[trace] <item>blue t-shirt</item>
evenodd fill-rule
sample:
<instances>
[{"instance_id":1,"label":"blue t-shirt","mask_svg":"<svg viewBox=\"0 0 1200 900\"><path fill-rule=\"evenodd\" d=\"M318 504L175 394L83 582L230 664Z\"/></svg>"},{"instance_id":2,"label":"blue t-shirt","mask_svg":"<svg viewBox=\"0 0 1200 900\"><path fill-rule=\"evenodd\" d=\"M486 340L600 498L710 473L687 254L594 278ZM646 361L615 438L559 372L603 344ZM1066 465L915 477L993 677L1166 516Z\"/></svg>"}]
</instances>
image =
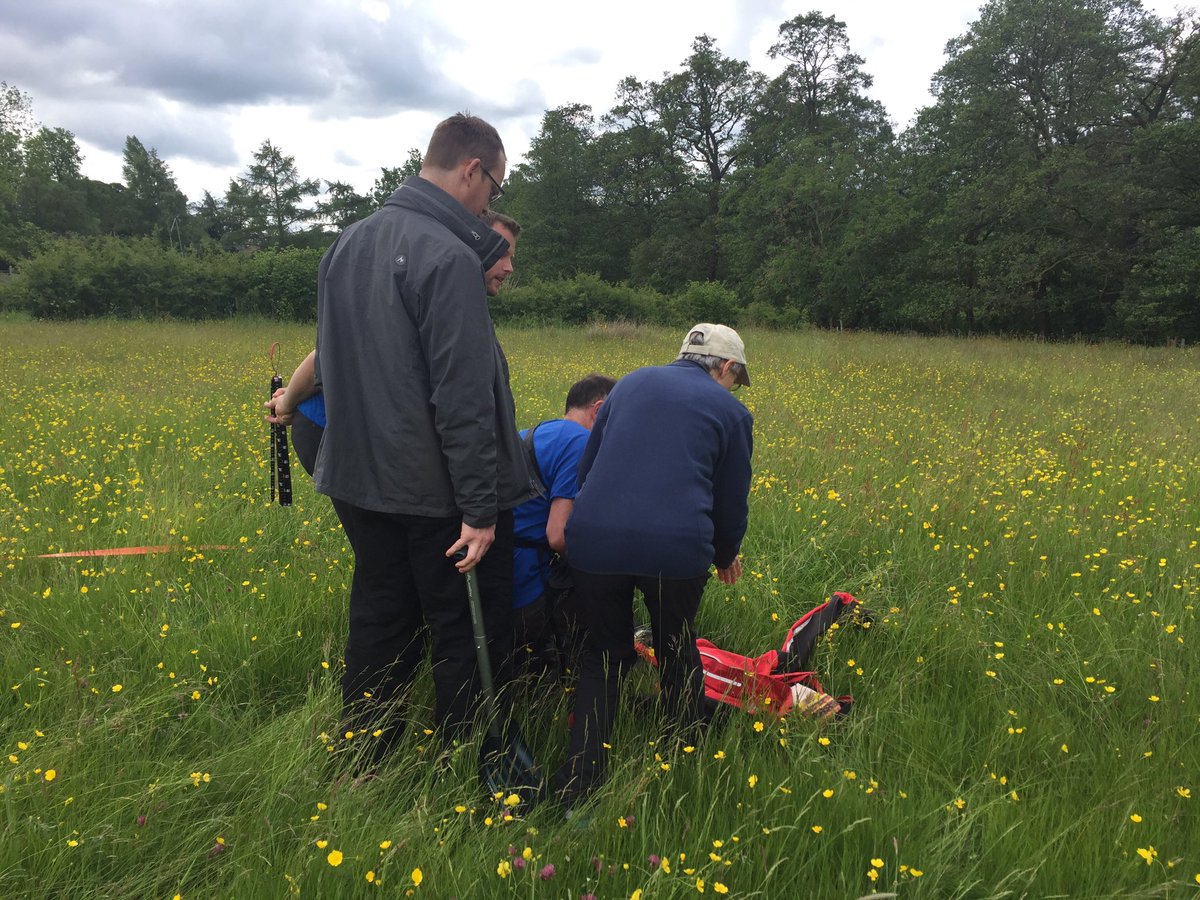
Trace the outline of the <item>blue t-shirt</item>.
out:
<instances>
[{"instance_id":1,"label":"blue t-shirt","mask_svg":"<svg viewBox=\"0 0 1200 900\"><path fill-rule=\"evenodd\" d=\"M303 401L297 406L297 410L319 427L326 428L326 422L325 405L323 392L319 392Z\"/></svg>"},{"instance_id":2,"label":"blue t-shirt","mask_svg":"<svg viewBox=\"0 0 1200 900\"><path fill-rule=\"evenodd\" d=\"M513 607L519 608L532 603L544 592L549 569L550 552L546 544L546 529L551 501L558 498L574 499L576 495L578 465L588 439L588 430L576 422L560 419L545 422L538 427L534 436L534 450L547 491L546 495L529 500L514 509L514 529L516 540L542 544L541 548L515 547L514 555ZM521 431L522 439L528 433Z\"/></svg>"}]
</instances>

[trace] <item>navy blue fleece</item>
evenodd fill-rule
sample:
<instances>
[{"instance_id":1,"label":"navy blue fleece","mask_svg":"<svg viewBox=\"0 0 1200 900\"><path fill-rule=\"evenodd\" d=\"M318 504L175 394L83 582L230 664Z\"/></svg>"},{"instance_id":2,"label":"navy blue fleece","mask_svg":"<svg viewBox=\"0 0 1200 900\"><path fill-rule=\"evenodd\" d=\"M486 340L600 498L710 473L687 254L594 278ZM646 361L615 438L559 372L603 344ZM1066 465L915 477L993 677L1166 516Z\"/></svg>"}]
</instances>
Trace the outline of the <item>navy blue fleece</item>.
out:
<instances>
[{"instance_id":1,"label":"navy blue fleece","mask_svg":"<svg viewBox=\"0 0 1200 900\"><path fill-rule=\"evenodd\" d=\"M579 467L580 489L565 533L572 567L598 574L631 574L683 579L704 574L712 564L724 569L736 558L747 525L752 445L752 417L749 411L697 363L679 360L669 365L639 369L622 378L601 408Z\"/></svg>"}]
</instances>

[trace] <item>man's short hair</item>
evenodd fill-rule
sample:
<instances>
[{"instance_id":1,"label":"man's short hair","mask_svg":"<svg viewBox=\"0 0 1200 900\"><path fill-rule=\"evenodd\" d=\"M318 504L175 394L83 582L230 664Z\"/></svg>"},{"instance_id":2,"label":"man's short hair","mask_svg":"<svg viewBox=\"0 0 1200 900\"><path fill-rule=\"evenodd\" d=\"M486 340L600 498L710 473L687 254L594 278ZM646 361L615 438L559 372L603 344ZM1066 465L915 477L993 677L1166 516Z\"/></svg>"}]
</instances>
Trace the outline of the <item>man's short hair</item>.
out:
<instances>
[{"instance_id":1,"label":"man's short hair","mask_svg":"<svg viewBox=\"0 0 1200 900\"><path fill-rule=\"evenodd\" d=\"M616 379L597 373L592 373L574 384L570 389L566 399L565 412L578 408L587 408L597 401L606 399L616 383Z\"/></svg>"},{"instance_id":2,"label":"man's short hair","mask_svg":"<svg viewBox=\"0 0 1200 900\"><path fill-rule=\"evenodd\" d=\"M501 226L510 232L514 239L519 237L521 232L521 226L516 220L506 214L489 209L487 209L479 216L488 227Z\"/></svg>"},{"instance_id":3,"label":"man's short hair","mask_svg":"<svg viewBox=\"0 0 1200 900\"><path fill-rule=\"evenodd\" d=\"M478 158L486 168L496 167L505 153L499 134L494 127L482 119L463 111L445 119L436 126L423 160L423 165L442 170L450 170L467 160Z\"/></svg>"},{"instance_id":4,"label":"man's short hair","mask_svg":"<svg viewBox=\"0 0 1200 900\"><path fill-rule=\"evenodd\" d=\"M715 373L727 360L726 358L698 353L681 353L677 359L693 361L710 373ZM735 376L735 381L742 376L746 369L744 365L736 361L732 361L731 373Z\"/></svg>"}]
</instances>

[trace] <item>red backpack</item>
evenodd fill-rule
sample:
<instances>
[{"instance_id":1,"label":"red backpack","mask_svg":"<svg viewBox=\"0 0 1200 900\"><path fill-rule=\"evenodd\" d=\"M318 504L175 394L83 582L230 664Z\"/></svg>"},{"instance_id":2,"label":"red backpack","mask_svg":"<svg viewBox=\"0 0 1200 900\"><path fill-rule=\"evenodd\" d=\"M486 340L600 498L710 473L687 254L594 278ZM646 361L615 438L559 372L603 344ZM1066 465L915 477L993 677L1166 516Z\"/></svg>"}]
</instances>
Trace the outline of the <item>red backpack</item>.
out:
<instances>
[{"instance_id":1,"label":"red backpack","mask_svg":"<svg viewBox=\"0 0 1200 900\"><path fill-rule=\"evenodd\" d=\"M702 638L696 640L703 670L705 694L709 700L738 707L752 714L783 716L794 710L802 714L824 719L848 713L853 699L848 695L835 698L825 693L814 672L804 670L816 641L846 611L856 609L860 621L869 621L869 616L856 598L846 592L838 592L796 621L789 630L779 651L771 650L757 657L750 657L723 650ZM653 649L637 641L635 647L641 657L657 667Z\"/></svg>"}]
</instances>

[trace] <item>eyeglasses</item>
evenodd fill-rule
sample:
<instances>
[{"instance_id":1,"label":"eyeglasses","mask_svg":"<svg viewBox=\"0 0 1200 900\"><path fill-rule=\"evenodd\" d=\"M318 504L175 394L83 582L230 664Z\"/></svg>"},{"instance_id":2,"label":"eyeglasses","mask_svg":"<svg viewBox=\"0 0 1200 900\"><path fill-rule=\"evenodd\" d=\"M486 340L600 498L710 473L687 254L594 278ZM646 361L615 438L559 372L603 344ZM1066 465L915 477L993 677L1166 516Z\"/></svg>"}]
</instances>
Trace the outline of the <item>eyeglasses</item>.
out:
<instances>
[{"instance_id":1,"label":"eyeglasses","mask_svg":"<svg viewBox=\"0 0 1200 900\"><path fill-rule=\"evenodd\" d=\"M480 169L491 182L493 186L489 195L489 203L493 203L504 196L505 191L501 186L494 178L487 169L481 165Z\"/></svg>"}]
</instances>

